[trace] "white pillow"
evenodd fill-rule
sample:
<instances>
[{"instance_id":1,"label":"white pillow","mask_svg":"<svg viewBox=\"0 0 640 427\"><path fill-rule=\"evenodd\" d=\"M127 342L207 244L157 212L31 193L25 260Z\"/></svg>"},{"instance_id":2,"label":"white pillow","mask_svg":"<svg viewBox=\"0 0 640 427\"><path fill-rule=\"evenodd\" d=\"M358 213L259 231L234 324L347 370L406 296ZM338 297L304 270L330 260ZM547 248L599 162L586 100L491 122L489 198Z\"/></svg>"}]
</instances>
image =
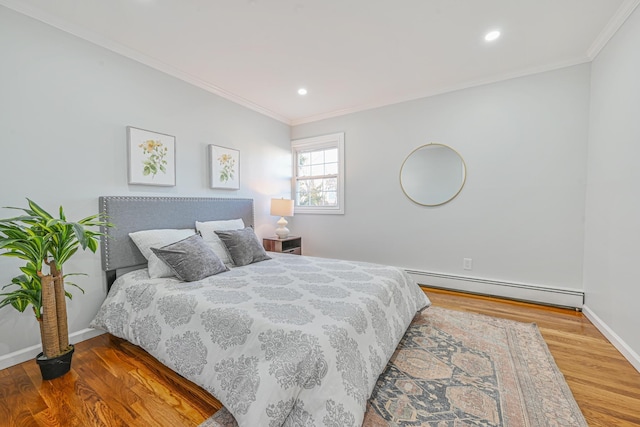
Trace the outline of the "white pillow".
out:
<instances>
[{"instance_id":1,"label":"white pillow","mask_svg":"<svg viewBox=\"0 0 640 427\"><path fill-rule=\"evenodd\" d=\"M195 221L196 229L201 235L204 241L214 252L221 259L224 264L229 264L233 265L233 261L224 244L215 233L215 231L223 231L244 229L245 227L244 223L242 219L234 219L232 220L224 220L201 222Z\"/></svg>"},{"instance_id":2,"label":"white pillow","mask_svg":"<svg viewBox=\"0 0 640 427\"><path fill-rule=\"evenodd\" d=\"M195 234L195 229L156 229L154 230L146 230L130 233L129 235L148 262L148 271L151 278L173 277L174 275L169 266L156 256L151 249L151 247L158 248L177 242Z\"/></svg>"}]
</instances>

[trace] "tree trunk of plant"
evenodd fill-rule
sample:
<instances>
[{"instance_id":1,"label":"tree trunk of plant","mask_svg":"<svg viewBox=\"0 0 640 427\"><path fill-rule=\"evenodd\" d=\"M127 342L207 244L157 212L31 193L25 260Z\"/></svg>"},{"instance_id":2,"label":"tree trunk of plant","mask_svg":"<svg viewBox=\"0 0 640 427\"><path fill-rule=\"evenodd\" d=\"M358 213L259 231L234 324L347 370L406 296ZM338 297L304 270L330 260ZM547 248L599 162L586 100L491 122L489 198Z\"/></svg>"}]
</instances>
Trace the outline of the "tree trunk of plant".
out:
<instances>
[{"instance_id":1,"label":"tree trunk of plant","mask_svg":"<svg viewBox=\"0 0 640 427\"><path fill-rule=\"evenodd\" d=\"M67 313L63 274L62 269L58 270L55 261L51 261L49 265L52 276L53 274L55 295L56 313L58 334L59 346L61 351L65 351L69 346Z\"/></svg>"},{"instance_id":2,"label":"tree trunk of plant","mask_svg":"<svg viewBox=\"0 0 640 427\"><path fill-rule=\"evenodd\" d=\"M43 351L45 357L49 358L57 356L61 353L60 345L58 335L58 327L56 313L56 301L53 277L50 275L40 276L41 284L42 305L41 328L41 332Z\"/></svg>"}]
</instances>

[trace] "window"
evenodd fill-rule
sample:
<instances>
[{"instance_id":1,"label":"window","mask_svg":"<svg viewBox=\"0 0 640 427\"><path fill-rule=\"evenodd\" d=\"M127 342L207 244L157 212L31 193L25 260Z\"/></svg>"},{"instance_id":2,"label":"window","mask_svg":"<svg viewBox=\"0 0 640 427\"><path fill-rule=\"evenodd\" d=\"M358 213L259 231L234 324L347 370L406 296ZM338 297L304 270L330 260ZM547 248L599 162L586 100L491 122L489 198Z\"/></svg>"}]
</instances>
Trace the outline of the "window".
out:
<instances>
[{"instance_id":1,"label":"window","mask_svg":"<svg viewBox=\"0 0 640 427\"><path fill-rule=\"evenodd\" d=\"M295 213L344 214L344 133L334 134L292 141L292 149L294 170L293 175L293 192L295 196Z\"/></svg>"}]
</instances>

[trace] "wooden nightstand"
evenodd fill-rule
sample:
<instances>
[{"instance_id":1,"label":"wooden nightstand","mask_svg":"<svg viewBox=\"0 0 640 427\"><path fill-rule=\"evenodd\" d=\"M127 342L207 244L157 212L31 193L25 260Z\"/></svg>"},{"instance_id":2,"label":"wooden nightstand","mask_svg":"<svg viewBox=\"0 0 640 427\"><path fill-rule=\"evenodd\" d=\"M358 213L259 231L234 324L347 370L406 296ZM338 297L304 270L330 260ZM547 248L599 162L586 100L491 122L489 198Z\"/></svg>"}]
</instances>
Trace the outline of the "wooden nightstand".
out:
<instances>
[{"instance_id":1,"label":"wooden nightstand","mask_svg":"<svg viewBox=\"0 0 640 427\"><path fill-rule=\"evenodd\" d=\"M276 237L263 239L263 245L266 251L286 253L294 254L298 255L302 255L302 237L291 236L284 239L280 239Z\"/></svg>"}]
</instances>

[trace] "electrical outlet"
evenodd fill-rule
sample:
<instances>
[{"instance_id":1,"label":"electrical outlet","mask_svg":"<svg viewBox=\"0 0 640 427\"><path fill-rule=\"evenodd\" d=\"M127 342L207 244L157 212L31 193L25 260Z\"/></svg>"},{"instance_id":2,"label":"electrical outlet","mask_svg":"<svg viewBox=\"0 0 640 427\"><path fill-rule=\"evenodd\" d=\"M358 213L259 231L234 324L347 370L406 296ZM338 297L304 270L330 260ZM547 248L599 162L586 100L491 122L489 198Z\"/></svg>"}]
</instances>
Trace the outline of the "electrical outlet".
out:
<instances>
[{"instance_id":1,"label":"electrical outlet","mask_svg":"<svg viewBox=\"0 0 640 427\"><path fill-rule=\"evenodd\" d=\"M470 258L464 258L463 261L463 266L464 270L472 270L472 259Z\"/></svg>"}]
</instances>

